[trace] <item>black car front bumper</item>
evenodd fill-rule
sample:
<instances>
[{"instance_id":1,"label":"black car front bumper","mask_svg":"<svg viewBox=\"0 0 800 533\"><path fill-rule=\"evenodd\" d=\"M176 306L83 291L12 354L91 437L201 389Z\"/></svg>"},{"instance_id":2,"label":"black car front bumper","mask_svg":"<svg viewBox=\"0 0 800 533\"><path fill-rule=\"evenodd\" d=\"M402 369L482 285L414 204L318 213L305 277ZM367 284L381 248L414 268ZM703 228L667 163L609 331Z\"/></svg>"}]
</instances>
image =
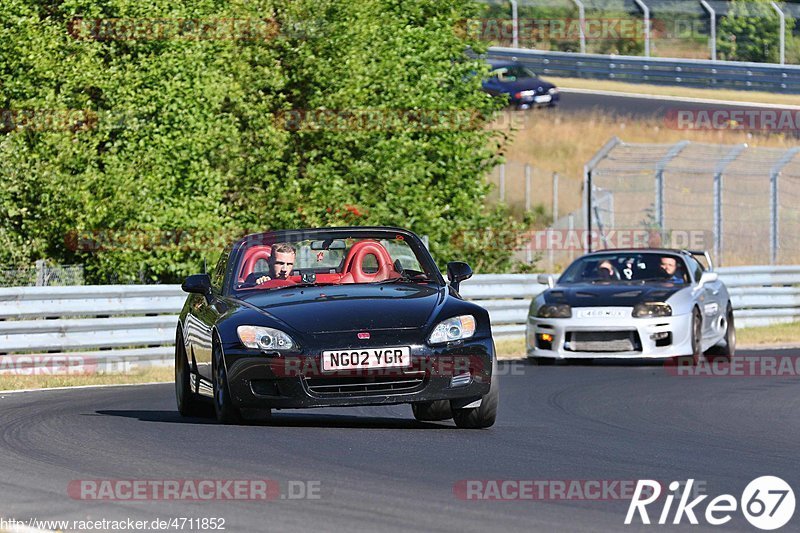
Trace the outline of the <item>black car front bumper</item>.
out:
<instances>
[{"instance_id":1,"label":"black car front bumper","mask_svg":"<svg viewBox=\"0 0 800 533\"><path fill-rule=\"evenodd\" d=\"M490 387L495 356L492 338L465 340L436 348L425 345L411 345L411 367L403 369L384 369L330 372L321 372L319 351L307 350L303 353L284 356L228 347L224 352L231 398L240 408L303 408L336 406L383 405L441 400L450 400L457 404L467 405L488 393Z\"/></svg>"}]
</instances>

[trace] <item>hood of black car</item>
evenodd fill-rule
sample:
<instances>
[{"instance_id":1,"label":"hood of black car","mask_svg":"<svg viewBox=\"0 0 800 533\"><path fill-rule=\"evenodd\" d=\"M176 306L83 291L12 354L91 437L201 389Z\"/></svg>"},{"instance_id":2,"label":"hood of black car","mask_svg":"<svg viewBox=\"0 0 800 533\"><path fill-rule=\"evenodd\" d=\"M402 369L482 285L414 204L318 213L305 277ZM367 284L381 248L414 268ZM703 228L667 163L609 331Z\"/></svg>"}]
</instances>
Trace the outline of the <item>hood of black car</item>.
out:
<instances>
[{"instance_id":1,"label":"hood of black car","mask_svg":"<svg viewBox=\"0 0 800 533\"><path fill-rule=\"evenodd\" d=\"M320 286L259 291L241 296L241 300L274 317L300 332L328 332L410 328L419 328L428 321L444 294L442 288L432 284L396 284L350 284L338 286Z\"/></svg>"},{"instance_id":2,"label":"hood of black car","mask_svg":"<svg viewBox=\"0 0 800 533\"><path fill-rule=\"evenodd\" d=\"M645 283L637 282L626 283L614 282L595 282L578 284L558 285L544 294L546 303L565 303L573 307L624 306L633 306L640 302L662 302L666 300L678 291L689 287L685 284L676 284L668 282L649 282Z\"/></svg>"}]
</instances>

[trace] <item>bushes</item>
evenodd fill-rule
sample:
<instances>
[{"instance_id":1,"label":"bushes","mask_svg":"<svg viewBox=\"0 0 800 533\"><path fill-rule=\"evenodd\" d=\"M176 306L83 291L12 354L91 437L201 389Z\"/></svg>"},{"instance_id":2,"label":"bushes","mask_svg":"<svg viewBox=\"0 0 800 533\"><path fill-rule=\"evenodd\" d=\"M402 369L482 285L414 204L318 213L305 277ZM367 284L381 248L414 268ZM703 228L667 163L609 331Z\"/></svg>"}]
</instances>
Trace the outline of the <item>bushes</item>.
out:
<instances>
[{"instance_id":1,"label":"bushes","mask_svg":"<svg viewBox=\"0 0 800 533\"><path fill-rule=\"evenodd\" d=\"M431 248L440 264L457 257L491 269L507 268L510 253L502 247L474 245L462 249L454 235L489 229L509 233L519 229L502 209L486 209L484 173L496 163L493 135L474 119L491 116L499 105L479 89L483 64L464 57L465 39L455 31L459 21L475 14L459 0L281 0L224 4L209 0L176 3L166 0L46 1L6 0L0 7L0 72L7 83L0 85L0 108L45 117L62 117L61 121L6 120L0 138L0 263L26 264L40 258L85 265L87 282L174 281L215 261L220 245L246 232L300 226L359 224L398 224L430 237ZM345 127L288 127L283 118L292 112L324 108L346 114L370 112L403 118L399 126L355 125L345 121ZM255 22L256 33L208 39L182 23L193 18L209 26L222 19ZM145 28L152 19L171 20L173 33L159 37Z\"/></svg>"}]
</instances>

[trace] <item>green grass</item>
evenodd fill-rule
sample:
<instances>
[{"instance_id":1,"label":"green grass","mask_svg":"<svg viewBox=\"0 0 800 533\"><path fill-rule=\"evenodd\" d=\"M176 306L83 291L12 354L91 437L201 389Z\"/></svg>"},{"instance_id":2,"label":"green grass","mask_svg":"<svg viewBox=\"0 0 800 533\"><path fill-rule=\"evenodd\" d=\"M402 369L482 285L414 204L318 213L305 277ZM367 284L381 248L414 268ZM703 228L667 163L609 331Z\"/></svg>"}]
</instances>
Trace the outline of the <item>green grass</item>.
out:
<instances>
[{"instance_id":1,"label":"green grass","mask_svg":"<svg viewBox=\"0 0 800 533\"><path fill-rule=\"evenodd\" d=\"M0 391L27 389L95 385L133 384L155 382L170 382L174 380L174 370L172 366L165 367L150 367L138 369L130 372L110 374L65 375L0 375Z\"/></svg>"}]
</instances>

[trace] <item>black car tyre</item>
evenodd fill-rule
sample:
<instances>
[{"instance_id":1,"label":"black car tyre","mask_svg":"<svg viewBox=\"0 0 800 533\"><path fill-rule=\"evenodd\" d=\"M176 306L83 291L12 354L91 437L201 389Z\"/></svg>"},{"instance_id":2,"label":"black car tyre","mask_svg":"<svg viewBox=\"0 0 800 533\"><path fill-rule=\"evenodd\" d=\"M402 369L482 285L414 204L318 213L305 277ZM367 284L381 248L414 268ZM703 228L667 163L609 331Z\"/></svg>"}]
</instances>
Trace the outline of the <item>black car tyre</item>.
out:
<instances>
[{"instance_id":1,"label":"black car tyre","mask_svg":"<svg viewBox=\"0 0 800 533\"><path fill-rule=\"evenodd\" d=\"M703 356L701 344L702 340L702 317L698 308L694 308L692 315L691 336L692 355L688 356L679 357L679 363L686 365L695 365L699 364Z\"/></svg>"},{"instance_id":2,"label":"black car tyre","mask_svg":"<svg viewBox=\"0 0 800 533\"><path fill-rule=\"evenodd\" d=\"M721 342L710 349L708 353L712 356L714 360L730 361L735 354L736 342L736 336L733 312L730 302L727 304L726 315L726 329L724 338Z\"/></svg>"},{"instance_id":3,"label":"black car tyre","mask_svg":"<svg viewBox=\"0 0 800 533\"><path fill-rule=\"evenodd\" d=\"M448 400L436 400L438 401L426 402L420 402L412 403L412 411L416 420L421 421L438 421L447 420L453 418L453 413Z\"/></svg>"},{"instance_id":4,"label":"black car tyre","mask_svg":"<svg viewBox=\"0 0 800 533\"><path fill-rule=\"evenodd\" d=\"M543 357L529 356L528 361L531 365L540 366L550 366L554 365L556 361L555 358Z\"/></svg>"},{"instance_id":5,"label":"black car tyre","mask_svg":"<svg viewBox=\"0 0 800 533\"><path fill-rule=\"evenodd\" d=\"M213 353L212 357L213 363L213 389L215 413L218 422L226 424L234 424L241 422L241 414L238 408L234 406L230 395L225 364L224 364L222 347L215 337L213 344Z\"/></svg>"},{"instance_id":6,"label":"black car tyre","mask_svg":"<svg viewBox=\"0 0 800 533\"><path fill-rule=\"evenodd\" d=\"M499 384L497 376L493 376L489 393L482 397L481 405L475 408L457 409L453 409L453 418L457 427L464 429L478 429L491 427L495 423L499 399Z\"/></svg>"},{"instance_id":7,"label":"black car tyre","mask_svg":"<svg viewBox=\"0 0 800 533\"><path fill-rule=\"evenodd\" d=\"M179 328L176 333L175 354L175 387L177 406L179 413L183 416L193 416L199 413L201 404L199 399L195 393L191 391L190 382L191 376L189 364L182 333Z\"/></svg>"}]
</instances>

